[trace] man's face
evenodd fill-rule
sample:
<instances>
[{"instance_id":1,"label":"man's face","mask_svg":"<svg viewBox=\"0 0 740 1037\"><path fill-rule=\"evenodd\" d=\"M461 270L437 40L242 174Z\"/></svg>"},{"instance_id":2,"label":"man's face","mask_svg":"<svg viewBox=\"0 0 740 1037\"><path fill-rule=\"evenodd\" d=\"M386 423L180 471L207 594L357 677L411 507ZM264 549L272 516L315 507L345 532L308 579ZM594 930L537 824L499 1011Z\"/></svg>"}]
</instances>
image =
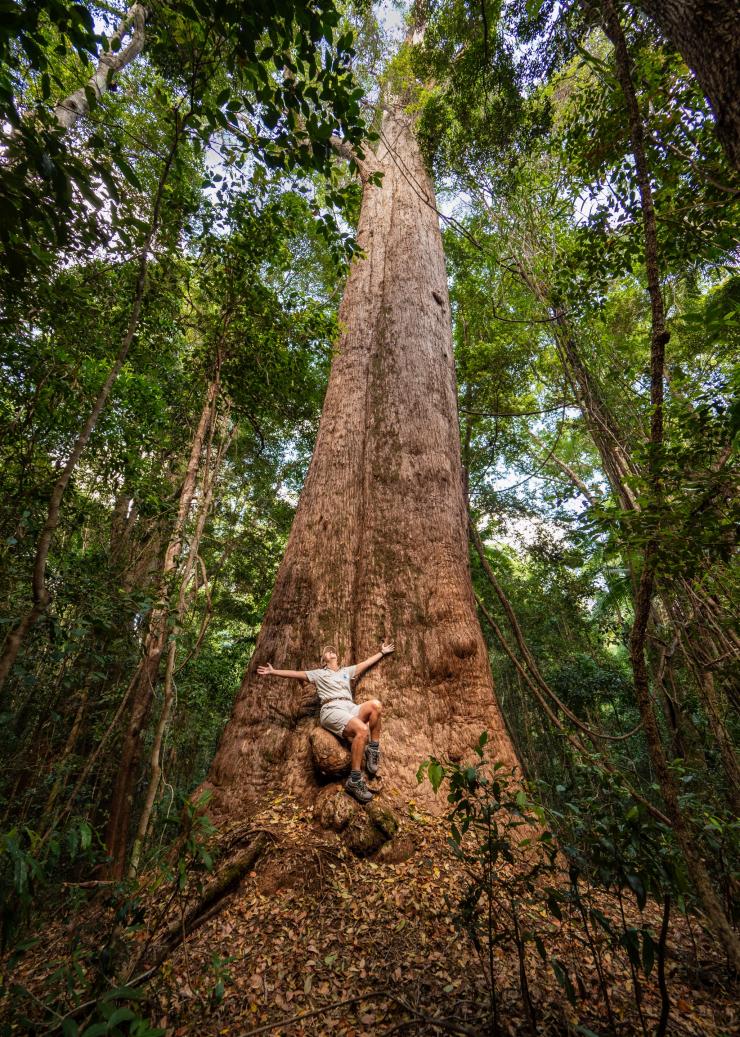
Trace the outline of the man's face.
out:
<instances>
[{"instance_id":1,"label":"man's face","mask_svg":"<svg viewBox=\"0 0 740 1037\"><path fill-rule=\"evenodd\" d=\"M324 662L327 666L337 662L337 653L330 649L327 649L324 654Z\"/></svg>"}]
</instances>

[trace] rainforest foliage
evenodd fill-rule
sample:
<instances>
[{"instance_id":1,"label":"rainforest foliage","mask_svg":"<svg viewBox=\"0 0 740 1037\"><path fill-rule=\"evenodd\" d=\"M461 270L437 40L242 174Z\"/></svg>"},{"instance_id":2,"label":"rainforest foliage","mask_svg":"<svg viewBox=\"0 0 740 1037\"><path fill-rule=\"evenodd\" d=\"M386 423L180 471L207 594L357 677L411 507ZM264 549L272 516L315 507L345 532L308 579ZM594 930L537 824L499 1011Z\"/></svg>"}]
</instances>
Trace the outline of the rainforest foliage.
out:
<instances>
[{"instance_id":1,"label":"rainforest foliage","mask_svg":"<svg viewBox=\"0 0 740 1037\"><path fill-rule=\"evenodd\" d=\"M736 270L740 179L715 131L715 114L675 45L639 5L445 0L415 9L425 31L404 44L398 14L323 0L258 3L158 0L143 7L54 0L51 4L5 3L0 12L0 545L2 572L0 921L4 949L12 948L67 883L105 874L109 822L128 730L140 738L124 856L129 877L162 859L177 830L188 795L202 782L254 646L313 447L338 325L337 309L354 242L360 187L335 146L374 147L383 90L404 91L437 186L453 310L461 443L471 521L471 564L498 697L534 797L581 874L703 919L737 967L738 668L736 534L740 282ZM111 65L137 32L142 36L120 68ZM459 772L434 760L436 785Z\"/></svg>"}]
</instances>

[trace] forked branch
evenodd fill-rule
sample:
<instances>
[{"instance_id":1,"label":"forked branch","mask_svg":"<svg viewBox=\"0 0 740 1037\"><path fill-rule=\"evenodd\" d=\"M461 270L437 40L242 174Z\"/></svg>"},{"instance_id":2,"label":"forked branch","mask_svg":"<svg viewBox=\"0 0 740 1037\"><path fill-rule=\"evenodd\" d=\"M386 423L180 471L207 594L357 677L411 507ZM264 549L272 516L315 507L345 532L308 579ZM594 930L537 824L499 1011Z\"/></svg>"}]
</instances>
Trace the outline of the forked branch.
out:
<instances>
[{"instance_id":1,"label":"forked branch","mask_svg":"<svg viewBox=\"0 0 740 1037\"><path fill-rule=\"evenodd\" d=\"M109 46L100 57L95 71L84 86L75 91L55 106L54 115L60 126L65 130L69 130L84 116L89 112L92 99L99 100L109 91L114 75L135 60L143 50L146 38L145 30L147 14L146 8L141 4L135 2L127 11L118 24ZM121 45L130 30L131 36L125 47Z\"/></svg>"}]
</instances>

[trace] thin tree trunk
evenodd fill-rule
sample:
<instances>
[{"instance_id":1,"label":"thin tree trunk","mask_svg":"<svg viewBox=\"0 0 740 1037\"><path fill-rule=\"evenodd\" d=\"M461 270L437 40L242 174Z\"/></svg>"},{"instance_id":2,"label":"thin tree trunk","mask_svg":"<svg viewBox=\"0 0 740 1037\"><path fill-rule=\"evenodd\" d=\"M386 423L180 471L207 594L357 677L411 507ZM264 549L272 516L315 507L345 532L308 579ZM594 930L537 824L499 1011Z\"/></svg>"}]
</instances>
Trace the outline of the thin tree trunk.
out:
<instances>
[{"instance_id":1,"label":"thin tree trunk","mask_svg":"<svg viewBox=\"0 0 740 1037\"><path fill-rule=\"evenodd\" d=\"M516 262L520 274L534 296L553 313L552 332L563 369L602 461L602 466L620 506L626 511L639 510L637 499L629 484L630 477L636 474L637 470L631 459L618 423L603 397L596 380L584 362L569 320L553 298L550 290L533 272L525 258Z\"/></svg>"},{"instance_id":2,"label":"thin tree trunk","mask_svg":"<svg viewBox=\"0 0 740 1037\"><path fill-rule=\"evenodd\" d=\"M681 648L688 665L694 676L695 682L700 691L700 700L721 759L727 783L728 797L733 812L740 817L740 770L734 745L724 720L723 711L713 675L695 656L691 640L687 639L687 644L682 642Z\"/></svg>"},{"instance_id":3,"label":"thin tree trunk","mask_svg":"<svg viewBox=\"0 0 740 1037\"><path fill-rule=\"evenodd\" d=\"M240 815L247 803L277 785L309 800L317 790L309 753L309 735L316 722L314 688L257 675L257 664L271 659L277 666L304 669L318 666L322 645L333 642L345 663L373 655L383 638L395 638L397 651L363 677L356 699L379 698L384 704L383 769L386 787L396 787L400 796L427 794L415 781L419 763L432 752L460 760L487 728L493 754L511 767L518 763L494 697L487 654L477 617L470 578L446 269L433 190L414 135L413 120L397 104L389 104L383 119L379 149L373 165L384 173L381 187L365 179L358 237L365 256L353 263L339 315L343 334L334 360L317 442L274 592L230 721L225 730L208 778L214 810ZM430 808L444 809L430 794Z\"/></svg>"},{"instance_id":4,"label":"thin tree trunk","mask_svg":"<svg viewBox=\"0 0 740 1037\"><path fill-rule=\"evenodd\" d=\"M172 636L168 646L167 658L163 686L163 702L153 741L150 759L150 776L144 803L132 848L128 874L131 879L136 876L139 864L162 774L162 747L167 726L174 701L174 683L173 679L177 648L176 639Z\"/></svg>"},{"instance_id":5,"label":"thin tree trunk","mask_svg":"<svg viewBox=\"0 0 740 1037\"><path fill-rule=\"evenodd\" d=\"M638 499L629 485L629 478L637 473L624 443L616 420L602 397L593 377L583 362L568 320L563 314L558 312L555 324L554 334L564 368L601 457L605 473L622 508L627 511L639 510Z\"/></svg>"},{"instance_id":6,"label":"thin tree trunk","mask_svg":"<svg viewBox=\"0 0 740 1037\"><path fill-rule=\"evenodd\" d=\"M478 555L484 572L503 608L520 652L532 679L543 694L550 699L578 730L582 731L596 746L597 740L610 741L621 741L631 738L639 731L640 725L622 735L610 735L595 731L583 722L555 693L544 679L534 657L529 648L511 603L496 577L489 563L479 534L471 517L469 527L471 539ZM562 637L565 644L570 640L566 632Z\"/></svg>"},{"instance_id":7,"label":"thin tree trunk","mask_svg":"<svg viewBox=\"0 0 740 1037\"><path fill-rule=\"evenodd\" d=\"M661 927L658 944L657 959L657 973L658 983L661 999L661 1010L658 1024L655 1033L655 1037L665 1037L671 1006L665 972L666 950L670 916L671 900L671 894L664 894L663 901L663 907Z\"/></svg>"},{"instance_id":8,"label":"thin tree trunk","mask_svg":"<svg viewBox=\"0 0 740 1037\"><path fill-rule=\"evenodd\" d=\"M668 651L670 647L659 641L648 632L648 640L655 649L655 660L652 668L653 684L660 692L659 700L663 711L665 722L671 738L672 749L674 756L685 760L689 755L687 751L682 712L679 705L668 691L665 678L669 661L672 657L677 643L677 639Z\"/></svg>"},{"instance_id":9,"label":"thin tree trunk","mask_svg":"<svg viewBox=\"0 0 740 1037\"><path fill-rule=\"evenodd\" d=\"M151 769L149 782L132 850L128 876L133 877L137 872L162 774L163 741L174 703L175 693L174 677L177 652L177 639L188 606L187 593L190 582L196 571L201 541L210 509L219 468L233 436L233 430L225 435L224 440L211 464L209 458L216 421L217 393L212 398L211 415L209 421L209 442L203 476L202 494L195 529L188 542L188 554L179 588L175 622L170 634L163 686L163 702L154 738L150 759Z\"/></svg>"},{"instance_id":10,"label":"thin tree trunk","mask_svg":"<svg viewBox=\"0 0 740 1037\"><path fill-rule=\"evenodd\" d=\"M630 640L630 652L637 703L642 719L650 755L673 828L701 903L734 968L740 970L740 943L715 892L708 870L698 851L695 837L680 805L676 783L665 756L650 691L645 652L647 629L651 608L658 560L659 542L654 537L646 545L635 604L635 618ZM651 394L650 477L655 504L659 504L663 496L662 452L663 442L663 378L665 347L668 340L659 275L658 247L655 215L644 143L644 130L632 78L630 59L616 6L612 0L605 0L602 6L605 30L614 46L617 74L626 101L644 226L646 267L652 318L651 353Z\"/></svg>"},{"instance_id":11,"label":"thin tree trunk","mask_svg":"<svg viewBox=\"0 0 740 1037\"><path fill-rule=\"evenodd\" d=\"M41 826L43 827L50 816L55 803L67 777L64 771L65 763L74 751L81 728L89 697L91 678L88 677L81 692L77 710L62 753L56 764L57 775L43 810Z\"/></svg>"},{"instance_id":12,"label":"thin tree trunk","mask_svg":"<svg viewBox=\"0 0 740 1037\"><path fill-rule=\"evenodd\" d=\"M174 138L161 172L154 201L150 223L139 258L138 271L134 292L131 314L115 360L97 396L90 413L77 439L70 455L52 489L45 523L37 544L32 577L33 605L7 637L0 660L0 692L3 687L28 632L48 608L50 597L46 582L46 566L51 545L60 520L62 500L76 466L94 430L114 384L124 364L137 330L146 288L146 278L150 249L159 226L164 189L181 138L182 124L177 121Z\"/></svg>"},{"instance_id":13,"label":"thin tree trunk","mask_svg":"<svg viewBox=\"0 0 740 1037\"><path fill-rule=\"evenodd\" d=\"M106 845L110 856L109 877L122 879L125 869L125 863L136 773L139 759L141 735L148 716L159 676L160 664L168 636L169 600L172 589L169 584L181 552L184 529L193 501L204 442L213 416L213 405L218 392L219 383L217 378L208 384L205 401L191 443L189 457L179 496L178 509L170 539L165 552L160 576L159 605L152 611L144 654L134 677L130 701L130 714L119 757L106 834Z\"/></svg>"},{"instance_id":14,"label":"thin tree trunk","mask_svg":"<svg viewBox=\"0 0 740 1037\"><path fill-rule=\"evenodd\" d=\"M719 750L728 783L729 796L734 812L740 817L740 771L735 750L729 733L723 719L722 710L717 692L713 675L709 670L704 669L701 674L701 681L703 693L703 702L714 738Z\"/></svg>"},{"instance_id":15,"label":"thin tree trunk","mask_svg":"<svg viewBox=\"0 0 740 1037\"><path fill-rule=\"evenodd\" d=\"M98 101L109 89L114 76L138 57L145 44L145 27L147 11L143 5L135 3L127 11L120 21L110 42L110 48L101 55L95 71L86 84L58 103L54 111L54 116L61 127L65 130L71 129L90 109L90 94ZM123 47L123 40L130 31L131 37L128 43ZM117 44L121 47L116 52L113 48Z\"/></svg>"}]
</instances>

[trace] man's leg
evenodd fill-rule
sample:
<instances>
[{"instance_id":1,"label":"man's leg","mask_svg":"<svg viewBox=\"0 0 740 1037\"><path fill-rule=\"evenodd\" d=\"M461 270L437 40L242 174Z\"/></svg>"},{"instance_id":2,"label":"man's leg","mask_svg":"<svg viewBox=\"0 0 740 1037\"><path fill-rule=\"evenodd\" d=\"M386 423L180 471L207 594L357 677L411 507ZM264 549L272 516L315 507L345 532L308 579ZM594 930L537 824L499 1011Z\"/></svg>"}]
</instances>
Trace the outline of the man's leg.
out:
<instances>
[{"instance_id":1,"label":"man's leg","mask_svg":"<svg viewBox=\"0 0 740 1037\"><path fill-rule=\"evenodd\" d=\"M369 736L371 741L378 742L381 730L381 725L382 705L379 700L370 700L361 704L359 708L358 719L369 725Z\"/></svg>"},{"instance_id":2,"label":"man's leg","mask_svg":"<svg viewBox=\"0 0 740 1037\"><path fill-rule=\"evenodd\" d=\"M361 704L357 718L366 723L369 728L369 739L365 752L365 764L368 775L373 778L377 775L380 765L380 758L379 739L381 728L382 705L379 700L370 700Z\"/></svg>"},{"instance_id":3,"label":"man's leg","mask_svg":"<svg viewBox=\"0 0 740 1037\"><path fill-rule=\"evenodd\" d=\"M363 781L361 771L363 758L370 733L368 724L361 720L359 714L348 722L343 731L343 737L351 742L351 764L352 772L346 783L345 787L349 794L362 803L367 803L372 798L372 794Z\"/></svg>"},{"instance_id":4,"label":"man's leg","mask_svg":"<svg viewBox=\"0 0 740 1037\"><path fill-rule=\"evenodd\" d=\"M356 717L349 721L344 729L343 737L351 742L351 765L353 771L361 770L364 751L370 735L370 729L367 724L361 716L362 706L360 712Z\"/></svg>"}]
</instances>

